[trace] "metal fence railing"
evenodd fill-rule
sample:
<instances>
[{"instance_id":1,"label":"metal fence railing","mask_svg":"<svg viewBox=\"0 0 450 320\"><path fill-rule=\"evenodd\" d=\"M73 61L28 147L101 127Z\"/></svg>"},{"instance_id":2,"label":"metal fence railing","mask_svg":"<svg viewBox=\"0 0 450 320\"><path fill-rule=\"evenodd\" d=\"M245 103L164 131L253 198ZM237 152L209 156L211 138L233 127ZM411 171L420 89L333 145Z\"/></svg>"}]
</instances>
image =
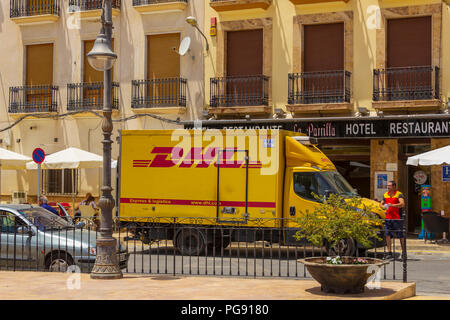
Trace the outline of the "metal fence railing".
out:
<instances>
[{"instance_id":1,"label":"metal fence railing","mask_svg":"<svg viewBox=\"0 0 450 320\"><path fill-rule=\"evenodd\" d=\"M351 88L351 73L343 70L337 71L310 72L294 73L288 74L288 104L303 104L326 103L335 103L350 102Z\"/></svg>"},{"instance_id":2,"label":"metal fence railing","mask_svg":"<svg viewBox=\"0 0 450 320\"><path fill-rule=\"evenodd\" d=\"M40 15L60 15L60 0L10 0L10 17L13 18Z\"/></svg>"},{"instance_id":3,"label":"metal fence railing","mask_svg":"<svg viewBox=\"0 0 450 320\"><path fill-rule=\"evenodd\" d=\"M104 94L104 82L95 82L93 83L77 83L67 84L67 110L71 111L86 110L100 110L103 108ZM112 96L111 100L112 104L112 109L117 110L119 109L120 100L119 89L119 83L113 82L112 85Z\"/></svg>"},{"instance_id":4,"label":"metal fence railing","mask_svg":"<svg viewBox=\"0 0 450 320\"><path fill-rule=\"evenodd\" d=\"M251 76L232 76L211 78L210 81L210 107L254 106L268 105L269 97L269 77L262 75L253 75Z\"/></svg>"},{"instance_id":5,"label":"metal fence railing","mask_svg":"<svg viewBox=\"0 0 450 320\"><path fill-rule=\"evenodd\" d=\"M163 78L161 79L137 80L132 80L132 97L131 108L171 107L186 107L187 80L183 78Z\"/></svg>"},{"instance_id":6,"label":"metal fence railing","mask_svg":"<svg viewBox=\"0 0 450 320\"><path fill-rule=\"evenodd\" d=\"M39 86L32 86L10 87L9 90L9 113L21 113L44 112L57 112L57 100L58 86L48 85L41 85Z\"/></svg>"},{"instance_id":7,"label":"metal fence railing","mask_svg":"<svg viewBox=\"0 0 450 320\"><path fill-rule=\"evenodd\" d=\"M149 5L154 4L158 4L176 2L188 2L188 0L133 0L133 6Z\"/></svg>"},{"instance_id":8,"label":"metal fence railing","mask_svg":"<svg viewBox=\"0 0 450 320\"><path fill-rule=\"evenodd\" d=\"M116 218L114 229L114 237L118 240L117 251L122 270L127 273L150 274L262 277L310 278L303 264L297 262L298 259L317 256L327 256L333 250L325 245L321 247L315 247L305 241L297 241L293 236L298 229L283 227L289 219L255 219L246 221L249 227L235 224L221 225L215 224L215 219L195 218L139 218L120 221ZM95 262L97 231L99 224L98 217L78 217L74 222L70 217L61 222L62 218L55 217L56 221L53 226L47 221L33 221L29 225L17 220L12 222L3 212L0 216L0 270L8 270L65 271L69 265L77 265L82 272L90 272ZM393 246L393 259L380 270L380 279L407 281L406 230L404 226L392 232L405 238L405 244L400 252L396 251L397 246ZM353 243L352 256L386 259L387 251L384 241L373 241L373 248L362 248ZM384 238L384 230L380 228L379 235ZM85 222L85 226L76 225L80 220Z\"/></svg>"},{"instance_id":9,"label":"metal fence railing","mask_svg":"<svg viewBox=\"0 0 450 320\"><path fill-rule=\"evenodd\" d=\"M424 66L419 66L417 67L406 67L379 69L374 69L373 74L373 101L417 100L439 99L440 95L439 76L440 67Z\"/></svg>"},{"instance_id":10,"label":"metal fence railing","mask_svg":"<svg viewBox=\"0 0 450 320\"><path fill-rule=\"evenodd\" d=\"M103 0L69 0L69 7L71 6L75 6L79 8L82 11L95 10L102 9L102 6ZM120 9L121 7L121 0L112 0L111 3L113 9Z\"/></svg>"}]
</instances>

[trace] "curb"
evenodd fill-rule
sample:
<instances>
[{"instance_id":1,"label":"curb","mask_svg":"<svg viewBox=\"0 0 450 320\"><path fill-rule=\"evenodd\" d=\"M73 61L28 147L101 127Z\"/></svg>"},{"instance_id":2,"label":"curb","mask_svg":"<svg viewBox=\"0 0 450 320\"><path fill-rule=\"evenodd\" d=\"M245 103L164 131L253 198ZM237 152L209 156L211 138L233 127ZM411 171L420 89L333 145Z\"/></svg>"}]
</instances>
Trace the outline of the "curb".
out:
<instances>
[{"instance_id":1,"label":"curb","mask_svg":"<svg viewBox=\"0 0 450 320\"><path fill-rule=\"evenodd\" d=\"M405 288L400 290L397 292L384 298L384 300L403 300L415 297L416 295L416 284L414 281L413 283L409 283L408 287Z\"/></svg>"}]
</instances>

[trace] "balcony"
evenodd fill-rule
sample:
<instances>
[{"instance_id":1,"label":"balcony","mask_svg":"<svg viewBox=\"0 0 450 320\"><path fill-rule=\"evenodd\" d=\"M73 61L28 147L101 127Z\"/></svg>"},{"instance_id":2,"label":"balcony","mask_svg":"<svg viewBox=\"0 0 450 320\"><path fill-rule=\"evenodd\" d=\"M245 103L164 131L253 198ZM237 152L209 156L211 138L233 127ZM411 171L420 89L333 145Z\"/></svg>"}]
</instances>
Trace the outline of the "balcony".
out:
<instances>
[{"instance_id":1,"label":"balcony","mask_svg":"<svg viewBox=\"0 0 450 320\"><path fill-rule=\"evenodd\" d=\"M67 84L67 111L98 111L103 109L104 91L104 86L103 82L96 82L92 83L83 83ZM119 84L114 82L112 84L112 97L111 101L113 110L118 110L120 101L119 96Z\"/></svg>"},{"instance_id":2,"label":"balcony","mask_svg":"<svg viewBox=\"0 0 450 320\"><path fill-rule=\"evenodd\" d=\"M166 113L184 113L186 109L186 102L187 80L183 78L167 78L163 79L137 80L132 80L132 99L131 106L135 112Z\"/></svg>"},{"instance_id":3,"label":"balcony","mask_svg":"<svg viewBox=\"0 0 450 320\"><path fill-rule=\"evenodd\" d=\"M33 86L11 87L9 89L9 108L8 112L11 114L19 114L57 112L57 101L58 87L50 85L43 85L39 86Z\"/></svg>"},{"instance_id":4,"label":"balcony","mask_svg":"<svg viewBox=\"0 0 450 320\"><path fill-rule=\"evenodd\" d=\"M41 24L52 23L56 22L59 18L60 14L60 0L10 0L10 17L12 21L19 25L28 25Z\"/></svg>"},{"instance_id":5,"label":"balcony","mask_svg":"<svg viewBox=\"0 0 450 320\"><path fill-rule=\"evenodd\" d=\"M425 66L419 66L417 67L404 67L380 69L374 69L373 74L373 107L378 110L396 111L405 110L438 110L440 106L439 67Z\"/></svg>"},{"instance_id":6,"label":"balcony","mask_svg":"<svg viewBox=\"0 0 450 320\"><path fill-rule=\"evenodd\" d=\"M69 0L69 12L75 12L79 11L81 19L88 20L99 19L101 16L102 4L103 0ZM112 12L113 18L120 15L121 0L112 0Z\"/></svg>"},{"instance_id":7,"label":"balcony","mask_svg":"<svg viewBox=\"0 0 450 320\"><path fill-rule=\"evenodd\" d=\"M269 96L269 77L262 75L254 76L241 76L225 77L211 78L210 83L211 92L210 93L210 106L209 113L214 114L267 114L271 112L271 108L268 106Z\"/></svg>"},{"instance_id":8,"label":"balcony","mask_svg":"<svg viewBox=\"0 0 450 320\"><path fill-rule=\"evenodd\" d=\"M325 112L344 112L351 111L353 107L350 102L351 94L351 75L350 71L341 70L337 71L328 71L312 72L292 73L288 75L288 101L287 110L296 113Z\"/></svg>"},{"instance_id":9,"label":"balcony","mask_svg":"<svg viewBox=\"0 0 450 320\"><path fill-rule=\"evenodd\" d=\"M273 0L211 0L210 5L214 10L218 12L229 11L241 10L250 9L258 9L267 10L271 4Z\"/></svg>"},{"instance_id":10,"label":"balcony","mask_svg":"<svg viewBox=\"0 0 450 320\"><path fill-rule=\"evenodd\" d=\"M133 0L133 5L135 9L142 14L162 13L171 12L180 12L184 10L187 6L188 0Z\"/></svg>"}]
</instances>

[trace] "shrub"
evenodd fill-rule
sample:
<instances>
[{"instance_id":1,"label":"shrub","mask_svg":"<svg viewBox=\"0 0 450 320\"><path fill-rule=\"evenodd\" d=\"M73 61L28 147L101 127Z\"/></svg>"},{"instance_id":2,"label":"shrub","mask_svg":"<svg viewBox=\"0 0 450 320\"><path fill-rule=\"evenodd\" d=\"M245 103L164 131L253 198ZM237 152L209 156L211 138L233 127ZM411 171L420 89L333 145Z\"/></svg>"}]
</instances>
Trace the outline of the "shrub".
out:
<instances>
[{"instance_id":1,"label":"shrub","mask_svg":"<svg viewBox=\"0 0 450 320\"><path fill-rule=\"evenodd\" d=\"M327 199L323 199L316 195L314 195L316 199L322 202L320 205L316 206L313 212L306 210L306 212L300 211L300 215L297 220L300 230L293 236L298 240L305 238L314 245L321 247L324 243L326 239L332 248L337 245L338 255L342 254L339 240L351 238L366 247L370 247L371 243L370 239L382 239L376 234L383 222L375 214L371 212L371 208L362 204L362 198L356 197L346 197L335 194L331 194Z\"/></svg>"}]
</instances>

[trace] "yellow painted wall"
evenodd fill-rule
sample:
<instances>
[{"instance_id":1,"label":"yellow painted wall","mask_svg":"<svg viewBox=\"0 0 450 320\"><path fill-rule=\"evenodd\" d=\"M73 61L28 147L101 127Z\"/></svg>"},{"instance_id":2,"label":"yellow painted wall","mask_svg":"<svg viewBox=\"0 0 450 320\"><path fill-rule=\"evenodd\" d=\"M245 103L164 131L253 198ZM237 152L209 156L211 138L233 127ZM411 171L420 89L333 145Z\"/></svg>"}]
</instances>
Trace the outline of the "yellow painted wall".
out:
<instances>
[{"instance_id":1,"label":"yellow painted wall","mask_svg":"<svg viewBox=\"0 0 450 320\"><path fill-rule=\"evenodd\" d=\"M209 6L210 0L205 0L205 20L204 29L211 47L209 53L205 55L205 83L209 83L210 78L217 76L217 37L211 37L209 33L211 17L217 17L217 29L221 28L220 23L224 21L232 21L265 18L273 18L273 34L272 47L273 51L272 66L272 105L276 108L286 108L288 93L288 74L292 72L294 63L293 52L293 18L297 15L327 13L346 11L353 11L353 47L345 50L353 50L352 97L355 106L365 107L373 112L372 106L373 70L376 65L376 52L377 48L376 37L377 24L376 15L377 9L416 5L436 4L442 2L438 0L351 0L346 3L342 1L300 5L296 6L287 0L273 0L271 5L267 10L257 9L240 10L223 12L217 12ZM441 72L442 76L441 82L442 96L446 98L449 94L450 82L450 73L445 71L450 67L450 44L445 40L445 34L450 31L450 10L447 5L442 4L443 12L442 27L444 36L442 36ZM205 91L205 105L209 105L210 87L206 84Z\"/></svg>"}]
</instances>

